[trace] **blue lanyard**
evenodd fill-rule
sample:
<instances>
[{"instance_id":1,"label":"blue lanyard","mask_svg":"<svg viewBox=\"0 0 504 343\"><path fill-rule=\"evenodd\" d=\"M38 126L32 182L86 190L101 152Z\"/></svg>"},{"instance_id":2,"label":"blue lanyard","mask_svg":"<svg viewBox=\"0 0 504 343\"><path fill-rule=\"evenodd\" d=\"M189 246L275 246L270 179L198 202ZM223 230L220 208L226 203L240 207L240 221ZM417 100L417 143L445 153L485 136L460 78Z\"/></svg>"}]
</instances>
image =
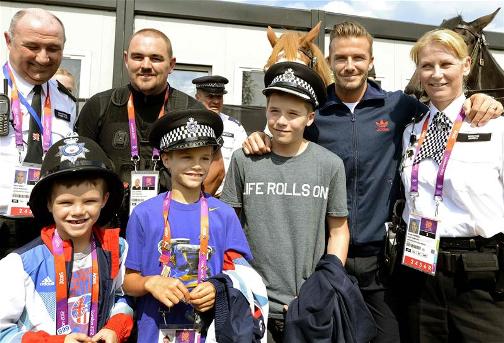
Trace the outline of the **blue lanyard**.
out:
<instances>
[{"instance_id":1,"label":"blue lanyard","mask_svg":"<svg viewBox=\"0 0 504 343\"><path fill-rule=\"evenodd\" d=\"M23 104L37 124L40 130L40 133L43 134L43 128L42 123L39 116L38 115L25 98L22 93L18 91L18 95L21 103ZM12 82L13 82L10 77L8 71L7 63L5 63L3 67L3 73L8 82L9 87L12 88L13 86Z\"/></svg>"}]
</instances>

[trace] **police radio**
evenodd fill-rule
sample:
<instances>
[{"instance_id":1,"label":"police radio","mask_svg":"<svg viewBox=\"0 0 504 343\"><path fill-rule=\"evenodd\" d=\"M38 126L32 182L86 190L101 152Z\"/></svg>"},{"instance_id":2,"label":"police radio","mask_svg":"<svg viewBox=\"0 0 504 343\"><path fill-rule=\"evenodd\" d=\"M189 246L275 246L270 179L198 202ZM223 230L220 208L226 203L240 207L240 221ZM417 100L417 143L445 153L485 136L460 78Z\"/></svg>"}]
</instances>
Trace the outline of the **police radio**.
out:
<instances>
[{"instance_id":1,"label":"police radio","mask_svg":"<svg viewBox=\"0 0 504 343\"><path fill-rule=\"evenodd\" d=\"M4 92L0 94L0 136L7 136L9 132L10 116L10 100L7 94L8 94L8 86L6 78L4 81Z\"/></svg>"}]
</instances>

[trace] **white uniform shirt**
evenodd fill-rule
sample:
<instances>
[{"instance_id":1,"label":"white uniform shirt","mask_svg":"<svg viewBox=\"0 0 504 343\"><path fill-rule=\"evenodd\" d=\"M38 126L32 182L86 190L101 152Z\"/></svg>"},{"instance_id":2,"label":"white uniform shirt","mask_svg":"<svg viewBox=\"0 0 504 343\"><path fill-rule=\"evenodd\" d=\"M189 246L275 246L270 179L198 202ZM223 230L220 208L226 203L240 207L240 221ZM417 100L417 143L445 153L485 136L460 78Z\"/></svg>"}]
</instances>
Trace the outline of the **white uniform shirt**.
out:
<instances>
[{"instance_id":1,"label":"white uniform shirt","mask_svg":"<svg viewBox=\"0 0 504 343\"><path fill-rule=\"evenodd\" d=\"M224 162L225 172L227 174L232 155L235 150L242 148L242 144L247 137L247 134L245 130L238 120L225 114L221 113L219 115L223 122L223 132L222 137L224 142L221 151L223 158ZM217 190L216 194L221 194L224 183L224 180Z\"/></svg>"},{"instance_id":2,"label":"white uniform shirt","mask_svg":"<svg viewBox=\"0 0 504 343\"><path fill-rule=\"evenodd\" d=\"M481 236L487 238L504 231L504 185L503 181L504 159L504 118L489 121L485 126L472 128L467 121L463 122L446 169L443 190L443 200L439 206L438 217L440 221L438 227L441 237L462 237ZM435 217L435 203L434 196L438 165L430 158L420 161L418 181L418 189L419 195L415 201L416 212L427 217ZM407 222L412 204L409 192L411 185L411 172L415 154L409 157L404 157L404 168L401 175L405 190L406 200L406 206L402 218ZM439 111L431 103L430 108L430 115L414 125L410 124L406 128L403 135L403 153L409 146L411 131L419 139L424 120L432 120L433 114ZM454 124L465 99L464 94L456 99L443 111ZM473 138L481 137L477 134L491 134L491 141L479 141L475 140L466 142L457 141L465 134L473 134ZM412 147L416 150L417 143Z\"/></svg>"},{"instance_id":3,"label":"white uniform shirt","mask_svg":"<svg viewBox=\"0 0 504 343\"><path fill-rule=\"evenodd\" d=\"M42 84L41 103L43 112L44 103L49 89L51 103L53 116L52 121L52 144L65 137L73 131L76 115L76 109L75 102L65 94L58 90L57 81L51 80ZM13 126L9 124L9 134L6 136L0 136L0 162L2 166L0 169L0 213L5 213L10 199L10 192L14 177L15 166L19 165L19 155L15 140L15 134ZM23 95L30 105L33 97L33 89L34 85L30 84L18 75L9 62L9 66L13 74L18 91ZM27 151L27 141L29 132L30 118L30 113L20 101L20 108L23 115L23 120L22 124L24 147L21 156L23 161ZM58 110L58 117L55 116L55 110ZM12 90L9 87L9 98ZM10 117L12 120L12 111Z\"/></svg>"}]
</instances>

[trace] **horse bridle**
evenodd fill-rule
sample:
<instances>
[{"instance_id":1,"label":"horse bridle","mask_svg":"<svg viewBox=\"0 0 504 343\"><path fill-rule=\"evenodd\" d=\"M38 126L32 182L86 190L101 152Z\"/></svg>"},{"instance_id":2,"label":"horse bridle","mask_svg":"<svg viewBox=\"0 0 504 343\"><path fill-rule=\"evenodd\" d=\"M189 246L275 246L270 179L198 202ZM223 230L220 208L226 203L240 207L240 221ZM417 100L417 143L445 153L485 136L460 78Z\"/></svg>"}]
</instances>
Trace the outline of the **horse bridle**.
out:
<instances>
[{"instance_id":1,"label":"horse bridle","mask_svg":"<svg viewBox=\"0 0 504 343\"><path fill-rule=\"evenodd\" d=\"M483 31L481 34L475 31L471 26L464 24L458 24L454 30L457 29L463 30L469 32L476 40L470 55L472 62L477 60L480 67L484 67L483 50L483 46L487 46L487 43ZM489 89L469 90L470 94L477 91L481 92L490 91L496 91L503 90L504 88L492 88L494 89ZM500 99L503 97L497 97L493 99ZM475 56L479 53L479 56Z\"/></svg>"},{"instance_id":2,"label":"horse bridle","mask_svg":"<svg viewBox=\"0 0 504 343\"><path fill-rule=\"evenodd\" d=\"M484 34L482 32L481 34L475 31L474 30L471 26L464 24L460 24L455 27L455 28L469 32L475 39L476 40L470 55L472 61L476 61L476 54L479 52L478 62L480 66L484 66L484 60L482 56L482 50L483 52L482 46L487 45Z\"/></svg>"},{"instance_id":3,"label":"horse bridle","mask_svg":"<svg viewBox=\"0 0 504 343\"><path fill-rule=\"evenodd\" d=\"M310 60L309 67L312 69L314 69L317 63L317 57L313 55L313 54L312 50L308 47L301 47L297 50L300 52L304 54Z\"/></svg>"}]
</instances>

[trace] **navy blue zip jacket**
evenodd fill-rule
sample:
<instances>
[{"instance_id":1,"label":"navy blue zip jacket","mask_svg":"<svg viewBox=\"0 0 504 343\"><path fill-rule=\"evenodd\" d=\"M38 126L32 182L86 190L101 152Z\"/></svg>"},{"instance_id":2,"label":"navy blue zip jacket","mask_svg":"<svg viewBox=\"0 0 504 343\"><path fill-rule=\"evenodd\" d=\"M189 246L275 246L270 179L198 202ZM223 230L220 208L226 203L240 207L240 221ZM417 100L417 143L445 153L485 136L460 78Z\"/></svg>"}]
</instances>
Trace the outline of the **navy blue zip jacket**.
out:
<instances>
[{"instance_id":1,"label":"navy blue zip jacket","mask_svg":"<svg viewBox=\"0 0 504 343\"><path fill-rule=\"evenodd\" d=\"M363 299L356 281L348 276L341 262L337 256L328 254L322 257L317 266L315 271L302 286L298 297L291 302L288 308L285 324L284 342L311 343L360 343L369 342L376 334L376 328L374 320Z\"/></svg>"},{"instance_id":2,"label":"navy blue zip jacket","mask_svg":"<svg viewBox=\"0 0 504 343\"><path fill-rule=\"evenodd\" d=\"M351 236L350 245L352 250L360 247L362 252L361 256L375 255L381 248L385 233L384 223L390 219L395 200L402 196L400 192L400 181L398 170L401 158L401 141L404 128L413 118L427 112L428 108L401 91L389 92L383 91L377 83L368 80L366 92L355 108L354 113L336 96L334 83L327 88L328 99L316 115L314 123L305 129L305 137L338 155L344 162L347 180L347 200L349 212L349 225ZM366 251L366 247L372 247L371 251Z\"/></svg>"}]
</instances>

